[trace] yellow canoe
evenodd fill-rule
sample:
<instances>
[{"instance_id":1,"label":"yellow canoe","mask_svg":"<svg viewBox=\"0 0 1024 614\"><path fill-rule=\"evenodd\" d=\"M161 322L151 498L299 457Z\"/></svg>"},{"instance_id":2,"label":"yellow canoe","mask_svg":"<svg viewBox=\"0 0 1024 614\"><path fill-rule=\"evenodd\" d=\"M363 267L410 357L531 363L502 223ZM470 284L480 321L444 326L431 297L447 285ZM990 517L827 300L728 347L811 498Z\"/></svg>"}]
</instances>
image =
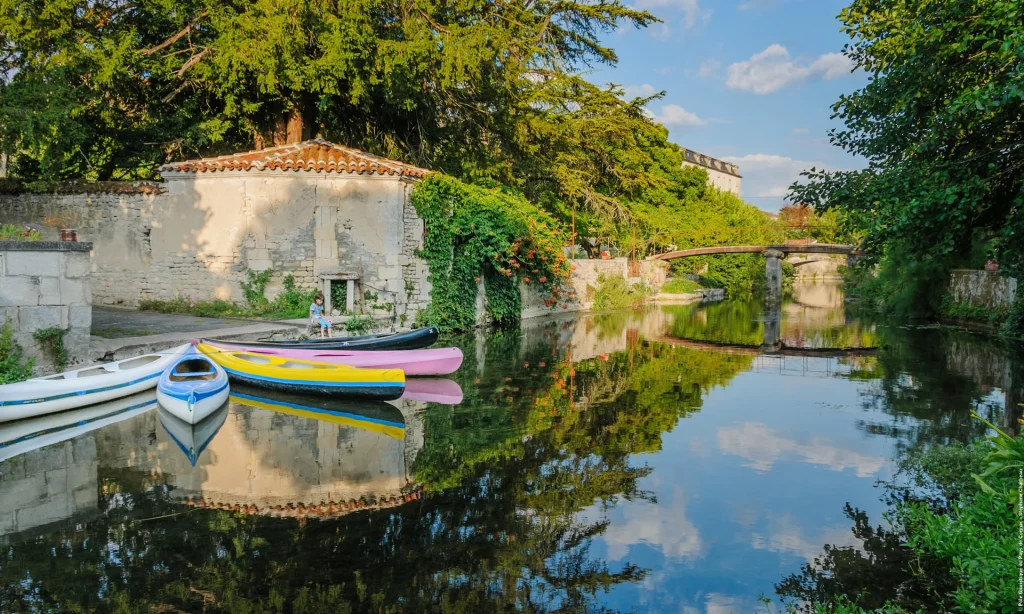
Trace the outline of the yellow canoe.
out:
<instances>
[{"instance_id":1,"label":"yellow canoe","mask_svg":"<svg viewBox=\"0 0 1024 614\"><path fill-rule=\"evenodd\" d=\"M273 356L243 351L234 351L201 343L197 347L212 360L221 366L232 380L267 389L291 393L324 395L341 398L377 400L392 400L401 397L405 388L405 373L397 369L364 369L347 366Z\"/></svg>"}]
</instances>

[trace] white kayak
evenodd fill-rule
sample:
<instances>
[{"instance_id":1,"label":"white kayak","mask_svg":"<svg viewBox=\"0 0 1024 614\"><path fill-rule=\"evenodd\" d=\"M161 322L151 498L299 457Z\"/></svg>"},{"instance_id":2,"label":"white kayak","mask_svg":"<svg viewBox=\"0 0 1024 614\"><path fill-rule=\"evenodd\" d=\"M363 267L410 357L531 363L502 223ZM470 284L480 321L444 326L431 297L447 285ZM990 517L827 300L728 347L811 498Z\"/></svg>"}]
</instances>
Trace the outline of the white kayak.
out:
<instances>
[{"instance_id":1,"label":"white kayak","mask_svg":"<svg viewBox=\"0 0 1024 614\"><path fill-rule=\"evenodd\" d=\"M229 395L228 377L224 369L201 353L193 345L160 376L157 387L157 398L160 406L179 419L190 424L197 424L225 404Z\"/></svg>"},{"instance_id":2,"label":"white kayak","mask_svg":"<svg viewBox=\"0 0 1024 614\"><path fill-rule=\"evenodd\" d=\"M190 346L184 345L172 349L85 368L0 386L0 422L4 422L39 416L104 402L123 397L155 387L160 376L168 367L175 363Z\"/></svg>"},{"instance_id":3,"label":"white kayak","mask_svg":"<svg viewBox=\"0 0 1024 614\"><path fill-rule=\"evenodd\" d=\"M157 407L155 390L148 390L130 396L74 410L0 424L0 462L46 446L66 441L102 427L122 421L147 412Z\"/></svg>"},{"instance_id":4,"label":"white kayak","mask_svg":"<svg viewBox=\"0 0 1024 614\"><path fill-rule=\"evenodd\" d=\"M199 457L215 436L226 420L228 413L228 405L224 404L211 415L196 424L187 423L179 419L162 407L158 409L158 418L165 430L194 467Z\"/></svg>"}]
</instances>

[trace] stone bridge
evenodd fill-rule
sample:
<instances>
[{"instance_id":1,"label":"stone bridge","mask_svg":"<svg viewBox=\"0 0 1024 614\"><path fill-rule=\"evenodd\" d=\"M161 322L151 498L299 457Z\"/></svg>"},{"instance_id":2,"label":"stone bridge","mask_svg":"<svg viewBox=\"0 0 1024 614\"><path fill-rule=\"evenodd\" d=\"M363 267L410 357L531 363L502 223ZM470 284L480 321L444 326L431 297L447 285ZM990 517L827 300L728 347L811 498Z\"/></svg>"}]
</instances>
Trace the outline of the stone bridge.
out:
<instances>
[{"instance_id":1,"label":"stone bridge","mask_svg":"<svg viewBox=\"0 0 1024 614\"><path fill-rule=\"evenodd\" d=\"M698 248L669 252L649 257L648 260L669 260L681 258L725 254L760 253L766 255L766 301L777 301L781 299L782 287L781 260L789 254L827 254L846 255L849 261L862 253L852 245L832 244L784 244L780 245L761 245L721 246Z\"/></svg>"}]
</instances>

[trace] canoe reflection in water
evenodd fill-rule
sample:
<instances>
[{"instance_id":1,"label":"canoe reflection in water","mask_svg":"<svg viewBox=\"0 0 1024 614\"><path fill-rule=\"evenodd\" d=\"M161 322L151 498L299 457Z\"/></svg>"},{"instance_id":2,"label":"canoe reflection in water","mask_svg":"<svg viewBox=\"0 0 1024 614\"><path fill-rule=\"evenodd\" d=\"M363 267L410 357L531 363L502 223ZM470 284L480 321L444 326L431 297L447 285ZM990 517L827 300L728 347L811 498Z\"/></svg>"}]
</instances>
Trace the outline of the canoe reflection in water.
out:
<instances>
[{"instance_id":1,"label":"canoe reflection in water","mask_svg":"<svg viewBox=\"0 0 1024 614\"><path fill-rule=\"evenodd\" d=\"M429 402L447 405L459 405L463 399L463 391L457 382L443 378L413 378L407 380L405 390L400 400L407 400L423 402Z\"/></svg>"},{"instance_id":2,"label":"canoe reflection in water","mask_svg":"<svg viewBox=\"0 0 1024 614\"><path fill-rule=\"evenodd\" d=\"M217 409L198 423L192 424L179 418L163 407L158 407L158 415L160 423L171 438L185 455L194 468L199 457L213 439L225 422L228 415L229 402L225 402Z\"/></svg>"},{"instance_id":3,"label":"canoe reflection in water","mask_svg":"<svg viewBox=\"0 0 1024 614\"><path fill-rule=\"evenodd\" d=\"M230 401L247 406L383 434L398 440L404 439L405 420L401 411L391 404L381 401L363 401L339 400L309 395L300 395L283 393L240 385L232 387Z\"/></svg>"},{"instance_id":4,"label":"canoe reflection in water","mask_svg":"<svg viewBox=\"0 0 1024 614\"><path fill-rule=\"evenodd\" d=\"M128 419L151 410L157 406L156 391L153 389L103 403L88 406L78 409L0 424L0 462L43 447L72 439L108 425Z\"/></svg>"}]
</instances>

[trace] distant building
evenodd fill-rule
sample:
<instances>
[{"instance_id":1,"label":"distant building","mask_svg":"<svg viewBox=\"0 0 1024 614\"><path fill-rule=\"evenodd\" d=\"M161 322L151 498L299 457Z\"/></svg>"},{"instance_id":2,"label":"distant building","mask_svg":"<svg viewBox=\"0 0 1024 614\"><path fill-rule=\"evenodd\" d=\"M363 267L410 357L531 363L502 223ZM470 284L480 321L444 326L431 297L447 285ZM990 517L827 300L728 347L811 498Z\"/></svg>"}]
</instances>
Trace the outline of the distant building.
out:
<instances>
[{"instance_id":1,"label":"distant building","mask_svg":"<svg viewBox=\"0 0 1024 614\"><path fill-rule=\"evenodd\" d=\"M734 164L722 161L688 149L683 148L685 166L698 166L705 169L708 174L708 184L724 191L730 191L739 197L741 194L741 185L742 177L739 173L738 167Z\"/></svg>"}]
</instances>

